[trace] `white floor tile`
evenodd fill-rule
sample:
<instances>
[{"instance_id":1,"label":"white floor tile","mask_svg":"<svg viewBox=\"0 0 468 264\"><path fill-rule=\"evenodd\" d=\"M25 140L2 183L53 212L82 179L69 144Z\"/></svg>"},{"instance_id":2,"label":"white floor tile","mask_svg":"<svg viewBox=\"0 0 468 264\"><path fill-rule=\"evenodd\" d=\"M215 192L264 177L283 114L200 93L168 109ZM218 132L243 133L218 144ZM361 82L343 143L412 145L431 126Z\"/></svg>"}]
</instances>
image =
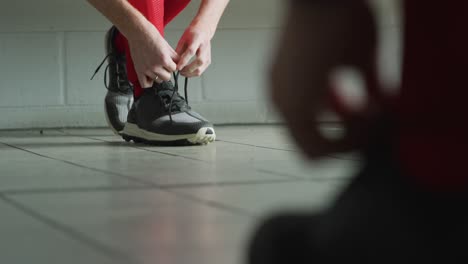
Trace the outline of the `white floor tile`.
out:
<instances>
[{"instance_id":1,"label":"white floor tile","mask_svg":"<svg viewBox=\"0 0 468 264\"><path fill-rule=\"evenodd\" d=\"M76 193L70 194L59 194L19 195L12 198L29 207L55 220L66 224L74 229L99 242L124 253L140 263L175 263L200 264L239 263L243 253L243 246L249 235L252 219L227 211L182 198L170 193L159 191L116 191L112 192L98 192L83 194Z\"/></svg>"},{"instance_id":2,"label":"white floor tile","mask_svg":"<svg viewBox=\"0 0 468 264\"><path fill-rule=\"evenodd\" d=\"M0 209L1 213L0 222L0 247L1 251L0 258L0 263L33 263L38 264L67 263L72 264L95 263L119 263L118 260L100 253L98 249L95 249L90 246L77 241L76 239L68 237L59 231L53 229L45 224L40 222L7 204L0 202Z\"/></svg>"},{"instance_id":3,"label":"white floor tile","mask_svg":"<svg viewBox=\"0 0 468 264\"><path fill-rule=\"evenodd\" d=\"M278 211L296 209L319 210L327 207L357 169L359 158L354 154L337 155L312 163L305 161L282 126L222 126L217 128L218 141L207 146L181 147L161 147L127 143L106 129L76 129L33 131L0 131L0 194L26 208L34 218L0 203L2 214L0 221L0 248L8 249L8 254L0 254L0 263L42 263L107 263L109 257L123 263L230 264L243 264L247 243L259 218Z\"/></svg>"}]
</instances>

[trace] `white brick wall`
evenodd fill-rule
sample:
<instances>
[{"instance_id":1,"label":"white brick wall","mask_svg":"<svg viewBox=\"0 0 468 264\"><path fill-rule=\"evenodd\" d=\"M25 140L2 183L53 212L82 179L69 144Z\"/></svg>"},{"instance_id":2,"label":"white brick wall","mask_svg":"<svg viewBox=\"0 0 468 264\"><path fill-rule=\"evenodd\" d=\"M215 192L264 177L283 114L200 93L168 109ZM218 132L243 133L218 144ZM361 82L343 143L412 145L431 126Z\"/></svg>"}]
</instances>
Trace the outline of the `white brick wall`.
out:
<instances>
[{"instance_id":1,"label":"white brick wall","mask_svg":"<svg viewBox=\"0 0 468 264\"><path fill-rule=\"evenodd\" d=\"M83 0L14 0L2 5L0 9L0 109L2 113L0 120L0 129L25 128L105 126L102 102L105 94L102 71L94 81L89 81L90 76L104 55L103 37L110 24ZM261 123L277 119L267 107L264 92L265 83L264 78L275 36L279 29L282 0L232 0L221 23L213 44L213 64L203 77L189 80L190 96L193 107L215 123ZM200 0L193 0L192 4L166 29L166 35L170 43L175 44L197 9ZM388 22L387 28L394 30L395 26ZM394 58L395 52L385 58Z\"/></svg>"},{"instance_id":2,"label":"white brick wall","mask_svg":"<svg viewBox=\"0 0 468 264\"><path fill-rule=\"evenodd\" d=\"M0 13L0 108L3 114L0 120L0 129L40 127L87 126L105 126L102 103L105 92L102 73L93 81L89 81L90 76L104 55L103 37L110 24L83 0L45 0L39 1L17 0L3 4ZM220 25L219 31L213 42L213 64L210 69L203 77L189 80L190 91L189 96L194 108L216 123L244 123L263 122L267 120L266 109L262 94L264 70L271 44L270 37L278 28L277 15L279 8L278 0L236 0L231 3ZM175 46L178 39L198 8L199 1L194 1L166 30L167 39Z\"/></svg>"}]
</instances>

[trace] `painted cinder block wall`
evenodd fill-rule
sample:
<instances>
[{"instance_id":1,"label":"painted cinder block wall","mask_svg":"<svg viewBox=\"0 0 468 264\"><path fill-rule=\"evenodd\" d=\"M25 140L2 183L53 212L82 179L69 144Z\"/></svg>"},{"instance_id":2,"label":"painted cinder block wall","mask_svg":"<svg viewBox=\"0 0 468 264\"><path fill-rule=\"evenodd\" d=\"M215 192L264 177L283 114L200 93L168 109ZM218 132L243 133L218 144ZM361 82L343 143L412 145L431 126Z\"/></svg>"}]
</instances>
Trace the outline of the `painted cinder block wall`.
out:
<instances>
[{"instance_id":1,"label":"painted cinder block wall","mask_svg":"<svg viewBox=\"0 0 468 264\"><path fill-rule=\"evenodd\" d=\"M0 120L0 129L66 127L101 127L106 125L103 111L103 100L105 93L102 71L92 82L88 79L104 56L104 34L111 25L84 0L16 0L2 3L0 10L0 109L2 113ZM221 22L217 33L213 41L212 64L203 77L189 80L189 96L193 107L215 123L260 123L273 122L278 120L268 103L268 98L265 94L266 82L265 77L276 37L281 25L281 13L284 4L284 0L232 0ZM166 30L166 36L173 47L197 10L200 0L193 0L189 6ZM397 32L400 28L391 15L381 25L387 33ZM384 60L389 64L394 64L395 52L389 52ZM387 15L392 13L388 6L383 5L380 10Z\"/></svg>"}]
</instances>

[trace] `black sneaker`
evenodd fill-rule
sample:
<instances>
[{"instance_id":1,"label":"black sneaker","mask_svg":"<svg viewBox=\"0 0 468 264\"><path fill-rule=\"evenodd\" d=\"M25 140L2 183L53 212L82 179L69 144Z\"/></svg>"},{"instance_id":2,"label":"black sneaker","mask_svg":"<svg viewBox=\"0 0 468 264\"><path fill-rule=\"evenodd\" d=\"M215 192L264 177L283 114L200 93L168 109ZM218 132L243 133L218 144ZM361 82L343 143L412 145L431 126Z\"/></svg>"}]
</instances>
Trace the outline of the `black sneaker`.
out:
<instances>
[{"instance_id":1,"label":"black sneaker","mask_svg":"<svg viewBox=\"0 0 468 264\"><path fill-rule=\"evenodd\" d=\"M129 111L133 102L133 86L129 81L127 76L126 61L125 53L118 52L115 46L115 39L118 33L119 33L116 27L112 27L106 34L105 43L107 56L98 68L95 73L97 73L107 59L108 64L105 70L104 82L108 91L105 97L105 114L108 125L116 135L120 135L125 125ZM107 80L107 75L109 76L109 80Z\"/></svg>"},{"instance_id":2,"label":"black sneaker","mask_svg":"<svg viewBox=\"0 0 468 264\"><path fill-rule=\"evenodd\" d=\"M162 145L182 145L207 144L214 141L216 137L214 128L211 123L196 112L192 111L185 98L178 93L178 74L174 74L175 86L170 82L165 82L161 84L154 84L152 88L145 89L140 98L135 101L129 113L125 127L122 133L124 140L128 141L132 140L137 143L141 142ZM187 92L187 86L185 86L185 92Z\"/></svg>"}]
</instances>

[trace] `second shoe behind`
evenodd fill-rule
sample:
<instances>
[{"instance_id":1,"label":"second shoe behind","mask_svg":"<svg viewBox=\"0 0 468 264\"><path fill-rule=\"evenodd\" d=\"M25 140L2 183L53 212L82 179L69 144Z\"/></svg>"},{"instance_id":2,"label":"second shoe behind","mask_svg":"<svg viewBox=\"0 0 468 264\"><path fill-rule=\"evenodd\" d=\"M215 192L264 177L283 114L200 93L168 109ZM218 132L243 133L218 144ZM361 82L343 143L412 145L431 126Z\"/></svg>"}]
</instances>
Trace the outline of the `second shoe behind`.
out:
<instances>
[{"instance_id":1,"label":"second shoe behind","mask_svg":"<svg viewBox=\"0 0 468 264\"><path fill-rule=\"evenodd\" d=\"M107 91L104 102L105 108L104 107L107 124L115 134L120 135L125 125L128 113L133 101L133 86L129 81L127 76L126 61L125 53L119 52L115 44L115 39L119 33L116 27L111 27L111 28L106 35L105 43L107 54L108 65L106 68L105 84ZM107 72L109 79L107 83Z\"/></svg>"}]
</instances>

